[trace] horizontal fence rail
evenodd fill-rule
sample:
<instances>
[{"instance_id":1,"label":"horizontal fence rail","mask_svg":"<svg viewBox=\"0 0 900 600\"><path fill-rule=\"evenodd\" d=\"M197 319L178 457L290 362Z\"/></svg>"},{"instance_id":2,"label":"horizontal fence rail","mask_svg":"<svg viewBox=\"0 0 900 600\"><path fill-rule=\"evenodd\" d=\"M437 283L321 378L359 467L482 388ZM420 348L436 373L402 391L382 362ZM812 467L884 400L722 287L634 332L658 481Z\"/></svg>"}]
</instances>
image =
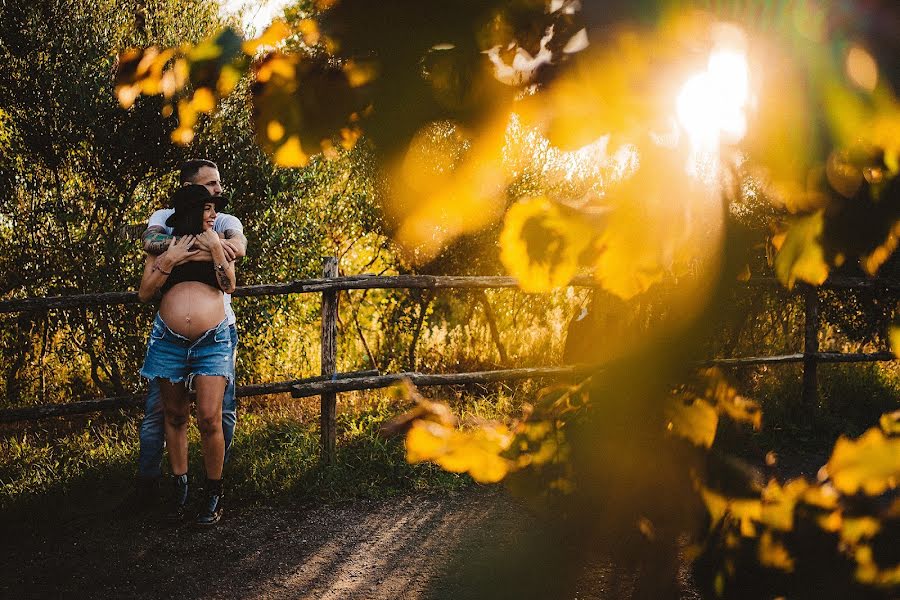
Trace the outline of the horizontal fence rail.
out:
<instances>
[{"instance_id":1,"label":"horizontal fence rail","mask_svg":"<svg viewBox=\"0 0 900 600\"><path fill-rule=\"evenodd\" d=\"M519 287L516 278L501 276L456 276L410 275L383 276L377 275L354 275L331 278L306 279L280 283L236 287L232 297L249 297L373 289L511 289ZM0 314L35 311L69 309L87 307L138 304L137 291L80 294L5 300L0 301ZM816 288L824 290L866 290L896 292L900 290L900 282L863 278L832 278ZM771 277L757 277L741 283L747 287L781 287L780 281ZM583 274L572 279L568 286L594 288L601 286L594 278Z\"/></svg>"},{"instance_id":2,"label":"horizontal fence rail","mask_svg":"<svg viewBox=\"0 0 900 600\"><path fill-rule=\"evenodd\" d=\"M0 424L24 420L32 420L49 417L77 415L106 410L125 409L140 406L144 401L144 392L113 397L64 403L47 404L0 411ZM269 383L238 386L235 391L237 397L248 397L291 392L295 386L319 382L332 379L321 376L315 376L301 379ZM365 370L342 373L336 373L333 377L337 380L348 378L370 377L378 374L378 370Z\"/></svg>"},{"instance_id":3,"label":"horizontal fence rail","mask_svg":"<svg viewBox=\"0 0 900 600\"><path fill-rule=\"evenodd\" d=\"M340 291L376 289L513 289L519 286L516 278L501 276L370 275L337 276L337 259L326 256L323 260L323 277L271 284L238 287L232 295L239 298L292 294L316 293L322 295L322 375L286 381L239 386L235 392L240 398L290 392L293 398L321 396L321 457L326 464L334 461L335 449L336 395L344 392L383 388L405 380L419 387L476 384L529 379L560 379L587 375L596 370L596 366L574 365L520 368L461 373L433 373L408 372L382 374L375 370L337 373L337 310ZM698 362L697 366L735 367L803 363L803 406L813 406L817 393L816 370L818 363L844 363L890 361L897 359L892 352L850 353L820 352L818 346L819 312L818 292L822 290L879 291L894 293L900 291L900 281L867 278L832 277L819 287L800 286L788 292L804 296L804 352L772 356L717 358ZM136 292L106 292L38 298L0 300L0 314L36 312L102 306L138 304ZM131 408L143 404L145 394L139 393L100 399L0 410L0 423L82 414L98 411ZM781 284L774 277L755 277L741 284L748 288L780 288ZM569 287L597 288L600 284L588 274L573 278Z\"/></svg>"}]
</instances>

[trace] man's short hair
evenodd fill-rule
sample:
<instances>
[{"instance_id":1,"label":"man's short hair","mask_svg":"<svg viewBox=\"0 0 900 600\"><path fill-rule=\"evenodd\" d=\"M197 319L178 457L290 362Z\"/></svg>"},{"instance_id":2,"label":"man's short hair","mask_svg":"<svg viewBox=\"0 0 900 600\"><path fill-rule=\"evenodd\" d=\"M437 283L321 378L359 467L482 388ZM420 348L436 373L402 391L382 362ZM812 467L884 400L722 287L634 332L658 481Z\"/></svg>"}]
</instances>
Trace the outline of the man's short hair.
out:
<instances>
[{"instance_id":1,"label":"man's short hair","mask_svg":"<svg viewBox=\"0 0 900 600\"><path fill-rule=\"evenodd\" d=\"M189 183L193 183L194 179L201 168L208 167L218 170L217 165L211 161L206 159L192 159L183 163L180 168L179 182L182 184Z\"/></svg>"}]
</instances>

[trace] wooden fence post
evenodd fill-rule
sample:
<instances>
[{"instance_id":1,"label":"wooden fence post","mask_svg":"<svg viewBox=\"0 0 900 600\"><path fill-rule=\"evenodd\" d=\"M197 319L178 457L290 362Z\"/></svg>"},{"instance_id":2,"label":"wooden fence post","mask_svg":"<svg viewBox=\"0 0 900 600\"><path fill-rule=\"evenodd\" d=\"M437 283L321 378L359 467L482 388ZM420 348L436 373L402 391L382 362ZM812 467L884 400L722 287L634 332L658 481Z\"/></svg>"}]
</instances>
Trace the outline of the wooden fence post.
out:
<instances>
[{"instance_id":1,"label":"wooden fence post","mask_svg":"<svg viewBox=\"0 0 900 600\"><path fill-rule=\"evenodd\" d=\"M818 335L819 325L819 307L818 292L815 286L805 286L804 295L804 346L802 396L802 405L801 409L807 418L811 417L809 411L814 410L818 404L817 387L817 360L816 355L819 351Z\"/></svg>"},{"instance_id":2,"label":"wooden fence post","mask_svg":"<svg viewBox=\"0 0 900 600\"><path fill-rule=\"evenodd\" d=\"M322 293L321 364L321 376L331 379L336 371L338 295L336 291L327 291ZM320 456L323 464L333 464L335 460L336 440L336 393L323 393L320 397L321 401L320 424ZM334 257L323 257L323 278L332 278L338 276L338 259Z\"/></svg>"}]
</instances>

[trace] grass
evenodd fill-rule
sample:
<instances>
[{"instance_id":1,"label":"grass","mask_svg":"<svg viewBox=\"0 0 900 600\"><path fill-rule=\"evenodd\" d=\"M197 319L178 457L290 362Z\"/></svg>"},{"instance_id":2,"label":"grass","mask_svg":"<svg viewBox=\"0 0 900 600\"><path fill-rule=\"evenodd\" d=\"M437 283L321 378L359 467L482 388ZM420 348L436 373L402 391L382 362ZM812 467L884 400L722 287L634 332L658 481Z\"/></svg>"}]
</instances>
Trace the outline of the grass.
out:
<instances>
[{"instance_id":1,"label":"grass","mask_svg":"<svg viewBox=\"0 0 900 600\"><path fill-rule=\"evenodd\" d=\"M449 473L431 464L407 464L402 439L381 437L378 433L381 423L404 410L381 392L341 395L337 427L339 437L336 463L326 468L319 463L318 400L300 401L275 397L267 401L245 402L238 420L232 459L225 469L230 497L240 504L275 502L296 503L343 501L353 498L381 498L412 492L444 492L474 485L468 476ZM46 524L72 519L90 512L112 510L129 492L137 460L139 413L115 413L88 419L61 419L0 429L0 522ZM518 413L522 389L497 386L492 393L475 397L451 391L449 401L464 418L502 418ZM197 429L192 426L189 431L191 454L190 471L199 476L202 472Z\"/></svg>"},{"instance_id":2,"label":"grass","mask_svg":"<svg viewBox=\"0 0 900 600\"><path fill-rule=\"evenodd\" d=\"M798 365L759 370L760 375L745 393L760 402L763 410L763 427L761 432L751 435L738 435L738 440L730 440L750 454L771 449L786 457L793 454L797 460L804 456L822 463L828 458L835 443L841 435L854 438L877 424L882 414L900 409L900 366L894 363L859 363L855 364L823 364L818 367L818 404L810 407L802 407L802 367Z\"/></svg>"}]
</instances>

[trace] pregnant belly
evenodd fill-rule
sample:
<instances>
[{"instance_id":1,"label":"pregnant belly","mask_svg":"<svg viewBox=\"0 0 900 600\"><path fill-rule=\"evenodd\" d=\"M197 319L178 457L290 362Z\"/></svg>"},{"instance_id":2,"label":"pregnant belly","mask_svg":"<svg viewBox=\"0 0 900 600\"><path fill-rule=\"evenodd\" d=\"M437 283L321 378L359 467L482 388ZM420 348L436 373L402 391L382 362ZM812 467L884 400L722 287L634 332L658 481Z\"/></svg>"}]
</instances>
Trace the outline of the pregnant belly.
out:
<instances>
[{"instance_id":1,"label":"pregnant belly","mask_svg":"<svg viewBox=\"0 0 900 600\"><path fill-rule=\"evenodd\" d=\"M192 340L199 338L204 332L217 326L225 317L223 297L223 292L203 283L191 281L176 284L162 298L159 310L161 318L172 331Z\"/></svg>"}]
</instances>

